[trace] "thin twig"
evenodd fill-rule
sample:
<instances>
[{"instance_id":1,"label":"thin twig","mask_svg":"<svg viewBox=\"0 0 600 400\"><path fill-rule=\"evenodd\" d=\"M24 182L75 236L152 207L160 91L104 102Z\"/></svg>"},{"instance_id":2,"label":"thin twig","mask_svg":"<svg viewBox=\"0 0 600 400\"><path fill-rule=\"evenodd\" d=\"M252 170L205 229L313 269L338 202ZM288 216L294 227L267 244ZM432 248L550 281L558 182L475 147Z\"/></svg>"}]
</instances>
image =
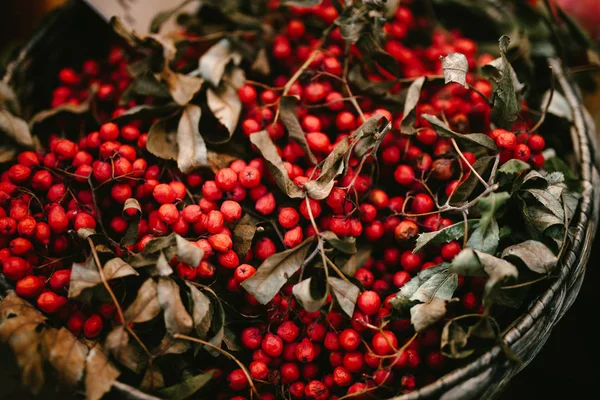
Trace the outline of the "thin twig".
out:
<instances>
[{"instance_id":1,"label":"thin twig","mask_svg":"<svg viewBox=\"0 0 600 400\"><path fill-rule=\"evenodd\" d=\"M545 275L541 277L530 281L517 284L508 286L502 286L501 289L505 290L518 288L528 286L544 280L549 278L550 275Z\"/></svg>"},{"instance_id":2,"label":"thin twig","mask_svg":"<svg viewBox=\"0 0 600 400\"><path fill-rule=\"evenodd\" d=\"M452 141L453 146L459 155L462 160L466 163L471 171L478 179L484 186L486 188L490 187L489 186L488 184L479 174L468 161L458 146L454 138L451 138L451 143Z\"/></svg>"},{"instance_id":3,"label":"thin twig","mask_svg":"<svg viewBox=\"0 0 600 400\"><path fill-rule=\"evenodd\" d=\"M547 114L552 101L555 89L555 85L554 81L555 81L554 73L553 69L551 65L548 66L551 72L551 85L550 94L544 110L541 117L538 121L527 133L532 133L539 129L545 120Z\"/></svg>"}]
</instances>

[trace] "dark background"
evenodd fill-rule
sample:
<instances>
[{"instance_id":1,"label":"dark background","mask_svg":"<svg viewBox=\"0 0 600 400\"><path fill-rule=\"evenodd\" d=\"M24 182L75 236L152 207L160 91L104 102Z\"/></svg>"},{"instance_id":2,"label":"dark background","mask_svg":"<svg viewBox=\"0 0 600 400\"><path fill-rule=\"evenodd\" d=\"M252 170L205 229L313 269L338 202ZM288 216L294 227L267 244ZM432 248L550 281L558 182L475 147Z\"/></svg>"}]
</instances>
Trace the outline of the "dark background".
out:
<instances>
[{"instance_id":1,"label":"dark background","mask_svg":"<svg viewBox=\"0 0 600 400\"><path fill-rule=\"evenodd\" d=\"M571 309L556 327L544 348L531 364L511 381L501 399L555 399L564 397L573 398L589 397L597 387L597 377L599 370L597 362L600 358L600 353L594 319L600 316L598 312L598 294L596 287L600 274L597 269L600 259L600 237L595 242L585 279L579 296ZM3 14L0 18L0 51L17 41L24 41L47 11L59 5L64 0L10 0L3 3ZM596 109L595 115L597 121L600 109Z\"/></svg>"}]
</instances>

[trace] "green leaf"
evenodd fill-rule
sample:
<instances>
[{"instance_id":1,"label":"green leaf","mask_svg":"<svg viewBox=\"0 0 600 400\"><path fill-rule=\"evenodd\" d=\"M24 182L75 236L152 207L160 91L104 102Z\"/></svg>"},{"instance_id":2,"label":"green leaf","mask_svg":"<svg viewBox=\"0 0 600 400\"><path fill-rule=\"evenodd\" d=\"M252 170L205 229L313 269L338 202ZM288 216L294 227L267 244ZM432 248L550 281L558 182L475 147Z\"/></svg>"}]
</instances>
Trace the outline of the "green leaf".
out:
<instances>
[{"instance_id":1,"label":"green leaf","mask_svg":"<svg viewBox=\"0 0 600 400\"><path fill-rule=\"evenodd\" d=\"M425 77L420 77L412 82L408 89L404 105L403 116L400 129L402 133L411 134L415 134L416 111L416 107L420 98L421 92L426 79Z\"/></svg>"},{"instance_id":2,"label":"green leaf","mask_svg":"<svg viewBox=\"0 0 600 400\"><path fill-rule=\"evenodd\" d=\"M451 53L444 57L441 57L442 63L442 68L446 84L453 82L458 83L462 85L466 88L468 88L468 84L466 82L466 76L468 72L468 63L467 59L465 55L461 53Z\"/></svg>"},{"instance_id":3,"label":"green leaf","mask_svg":"<svg viewBox=\"0 0 600 400\"><path fill-rule=\"evenodd\" d=\"M506 185L511 183L519 176L524 172L530 170L531 166L527 163L517 159L511 159L505 163L498 169L496 179L501 186Z\"/></svg>"},{"instance_id":4,"label":"green leaf","mask_svg":"<svg viewBox=\"0 0 600 400\"><path fill-rule=\"evenodd\" d=\"M487 77L492 81L494 88L492 99L493 106L492 107L491 120L498 127L510 130L517 119L517 116L521 109L521 94L524 86L519 81L517 76L506 55L510 41L509 36L503 35L499 40L499 45L501 57L484 66L482 70Z\"/></svg>"},{"instance_id":5,"label":"green leaf","mask_svg":"<svg viewBox=\"0 0 600 400\"><path fill-rule=\"evenodd\" d=\"M306 140L306 137L297 118L296 107L298 102L298 98L294 96L282 96L279 102L280 117L288 132L290 138L299 144L307 155L313 165L317 164L317 161L314 155L310 149Z\"/></svg>"},{"instance_id":6,"label":"green leaf","mask_svg":"<svg viewBox=\"0 0 600 400\"><path fill-rule=\"evenodd\" d=\"M539 274L549 274L557 266L558 260L553 251L541 242L533 240L527 240L527 241L507 247L502 253L501 257L509 259L514 258L518 259L530 270Z\"/></svg>"},{"instance_id":7,"label":"green leaf","mask_svg":"<svg viewBox=\"0 0 600 400\"><path fill-rule=\"evenodd\" d=\"M401 288L397 295L405 297L412 301L427 302L434 298L445 300L450 300L453 296L454 292L458 285L458 279L456 273L449 273L449 263L443 263L439 265L425 270L421 272Z\"/></svg>"},{"instance_id":8,"label":"green leaf","mask_svg":"<svg viewBox=\"0 0 600 400\"><path fill-rule=\"evenodd\" d=\"M573 171L561 158L557 157L551 157L546 159L544 165L544 169L550 173L557 172L561 172L564 177L564 182L568 189L572 192L581 192L581 183L578 177Z\"/></svg>"},{"instance_id":9,"label":"green leaf","mask_svg":"<svg viewBox=\"0 0 600 400\"><path fill-rule=\"evenodd\" d=\"M434 299L428 303L418 304L410 308L411 322L413 325L416 332L421 332L434 324L443 318L447 311L446 304L448 303L444 300Z\"/></svg>"},{"instance_id":10,"label":"green leaf","mask_svg":"<svg viewBox=\"0 0 600 400\"><path fill-rule=\"evenodd\" d=\"M343 239L339 238L336 234L330 231L325 231L320 234L322 238L332 245L336 249L344 253L349 254L357 254L356 239L353 237L347 237Z\"/></svg>"},{"instance_id":11,"label":"green leaf","mask_svg":"<svg viewBox=\"0 0 600 400\"><path fill-rule=\"evenodd\" d=\"M449 126L434 115L425 114L421 116L430 123L441 138L442 137L453 138L457 140L469 142L483 147L493 151L498 151L495 141L485 134L479 133L462 134L452 131Z\"/></svg>"},{"instance_id":12,"label":"green leaf","mask_svg":"<svg viewBox=\"0 0 600 400\"><path fill-rule=\"evenodd\" d=\"M461 275L470 276L487 276L489 277L484 290L484 303L488 303L494 291L498 288L499 284L511 278L516 279L518 276L518 270L514 265L504 260L482 252L468 248L461 251L454 259L450 267L449 271L457 273Z\"/></svg>"},{"instance_id":13,"label":"green leaf","mask_svg":"<svg viewBox=\"0 0 600 400\"><path fill-rule=\"evenodd\" d=\"M481 224L472 232L467 242L467 247L484 252L484 253L493 254L496 250L500 240L500 230L496 220L493 216L491 220L484 228Z\"/></svg>"},{"instance_id":14,"label":"green leaf","mask_svg":"<svg viewBox=\"0 0 600 400\"><path fill-rule=\"evenodd\" d=\"M356 302L361 290L355 285L337 277L328 277L328 283L335 298L338 304L347 316L352 317L354 312Z\"/></svg>"},{"instance_id":15,"label":"green leaf","mask_svg":"<svg viewBox=\"0 0 600 400\"><path fill-rule=\"evenodd\" d=\"M296 247L275 254L266 259L259 267L254 275L243 282L241 286L256 299L259 303L264 304L268 303L279 291L293 274L301 268L306 257L310 246L314 241L314 237L310 237Z\"/></svg>"},{"instance_id":16,"label":"green leaf","mask_svg":"<svg viewBox=\"0 0 600 400\"><path fill-rule=\"evenodd\" d=\"M261 221L247 213L238 222L233 231L233 249L240 259L244 259L245 256L250 249L257 229L257 224Z\"/></svg>"},{"instance_id":17,"label":"green leaf","mask_svg":"<svg viewBox=\"0 0 600 400\"><path fill-rule=\"evenodd\" d=\"M416 241L416 245L413 251L415 254L422 250L425 246L446 243L463 238L465 231L465 225L464 221L462 221L437 231L432 232L420 233ZM466 221L469 229L473 229L477 227L479 221L476 219L471 219Z\"/></svg>"},{"instance_id":18,"label":"green leaf","mask_svg":"<svg viewBox=\"0 0 600 400\"><path fill-rule=\"evenodd\" d=\"M305 197L304 193L289 177L286 169L274 143L266 130L250 134L250 140L258 149L266 162L267 166L279 188L290 198L301 198ZM324 175L325 164L320 177ZM329 155L334 154L335 150Z\"/></svg>"},{"instance_id":19,"label":"green leaf","mask_svg":"<svg viewBox=\"0 0 600 400\"><path fill-rule=\"evenodd\" d=\"M187 379L175 385L160 390L159 394L165 398L175 400L188 398L196 393L209 383L217 372L213 370L206 373L200 374Z\"/></svg>"},{"instance_id":20,"label":"green leaf","mask_svg":"<svg viewBox=\"0 0 600 400\"><path fill-rule=\"evenodd\" d=\"M292 289L293 294L303 308L308 312L314 312L319 310L323 305L327 299L329 291L327 285L324 293L315 293L317 292L313 287L317 284L316 279L314 282L312 277L300 282L294 285Z\"/></svg>"},{"instance_id":21,"label":"green leaf","mask_svg":"<svg viewBox=\"0 0 600 400\"><path fill-rule=\"evenodd\" d=\"M206 145L199 131L199 126L201 115L201 108L196 105L187 105L183 110L178 126L176 138L178 150L177 159L177 163L179 168L182 173L186 174L201 166L208 164L207 151Z\"/></svg>"}]
</instances>

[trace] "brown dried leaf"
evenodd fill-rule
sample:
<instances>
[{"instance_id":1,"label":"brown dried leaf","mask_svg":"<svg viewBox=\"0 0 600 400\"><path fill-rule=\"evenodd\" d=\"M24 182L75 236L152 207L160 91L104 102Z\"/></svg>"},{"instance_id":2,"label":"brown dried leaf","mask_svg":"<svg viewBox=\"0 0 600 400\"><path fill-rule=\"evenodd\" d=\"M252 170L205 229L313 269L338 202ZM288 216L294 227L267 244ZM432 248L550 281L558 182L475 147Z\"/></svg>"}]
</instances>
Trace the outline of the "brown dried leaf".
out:
<instances>
[{"instance_id":1,"label":"brown dried leaf","mask_svg":"<svg viewBox=\"0 0 600 400\"><path fill-rule=\"evenodd\" d=\"M166 67L161 74L156 76L160 81L165 83L171 96L176 103L182 106L186 106L201 89L204 82L203 79L174 72L170 68Z\"/></svg>"},{"instance_id":2,"label":"brown dried leaf","mask_svg":"<svg viewBox=\"0 0 600 400\"><path fill-rule=\"evenodd\" d=\"M243 259L251 247L253 239L257 229L256 225L258 224L259 220L247 213L240 219L233 231L233 249L239 257L241 259Z\"/></svg>"},{"instance_id":3,"label":"brown dried leaf","mask_svg":"<svg viewBox=\"0 0 600 400\"><path fill-rule=\"evenodd\" d=\"M210 48L199 60L199 69L200 75L215 87L219 86L226 70L226 67L231 63L238 66L242 60L242 56L238 52L234 51L231 41L227 39L222 39Z\"/></svg>"},{"instance_id":4,"label":"brown dried leaf","mask_svg":"<svg viewBox=\"0 0 600 400\"><path fill-rule=\"evenodd\" d=\"M272 141L267 131L265 130L250 135L250 141L258 148L266 162L268 168L280 189L290 198L304 198L304 193L289 177L286 169L281 158L278 153L277 148Z\"/></svg>"},{"instance_id":5,"label":"brown dried leaf","mask_svg":"<svg viewBox=\"0 0 600 400\"><path fill-rule=\"evenodd\" d=\"M345 170L345 159L350 149L350 143L348 138L345 138L337 144L333 151L325 159L321 168L321 173L317 179L306 182L304 188L308 196L313 199L320 200L326 198L333 189L335 178Z\"/></svg>"},{"instance_id":6,"label":"brown dried leaf","mask_svg":"<svg viewBox=\"0 0 600 400\"><path fill-rule=\"evenodd\" d=\"M7 110L0 109L0 132L2 132L12 139L21 146L29 147L33 147L33 139L27 122L20 118L12 114Z\"/></svg>"},{"instance_id":7,"label":"brown dried leaf","mask_svg":"<svg viewBox=\"0 0 600 400\"><path fill-rule=\"evenodd\" d=\"M162 118L174 113L179 107L172 103L160 106L150 105L146 105L144 104L135 106L127 110L122 114L112 119L111 121L119 125L125 124L134 121L146 121L155 118Z\"/></svg>"},{"instance_id":8,"label":"brown dried leaf","mask_svg":"<svg viewBox=\"0 0 600 400\"><path fill-rule=\"evenodd\" d=\"M131 219L131 215L126 211L133 209L137 211L136 212L138 216L142 214L142 210L140 204L138 200L134 198L130 198L125 201L123 208L122 214L123 218L127 219Z\"/></svg>"},{"instance_id":9,"label":"brown dried leaf","mask_svg":"<svg viewBox=\"0 0 600 400\"><path fill-rule=\"evenodd\" d=\"M176 234L177 257L179 261L184 263L194 268L198 266L202 260L204 256L204 251L200 248L187 240Z\"/></svg>"},{"instance_id":10,"label":"brown dried leaf","mask_svg":"<svg viewBox=\"0 0 600 400\"><path fill-rule=\"evenodd\" d=\"M413 134L415 133L415 129L414 124L416 121L416 107L420 97L423 86L426 80L426 77L421 77L411 82L413 83L409 86L404 106L403 117L401 123L401 129L402 133Z\"/></svg>"},{"instance_id":11,"label":"brown dried leaf","mask_svg":"<svg viewBox=\"0 0 600 400\"><path fill-rule=\"evenodd\" d=\"M172 280L168 278L160 277L158 283L158 300L164 312L164 316L166 328L171 334L180 333L185 334L190 332L193 327L193 321L182 302L179 286Z\"/></svg>"},{"instance_id":12,"label":"brown dried leaf","mask_svg":"<svg viewBox=\"0 0 600 400\"><path fill-rule=\"evenodd\" d=\"M306 137L297 117L296 107L298 102L298 98L294 96L282 96L279 103L280 116L283 123L288 131L289 136L300 145L307 155L313 165L317 164L316 158L310 149L306 140Z\"/></svg>"},{"instance_id":13,"label":"brown dried leaf","mask_svg":"<svg viewBox=\"0 0 600 400\"><path fill-rule=\"evenodd\" d=\"M193 303L192 314L194 325L196 332L200 338L205 338L210 328L213 315L210 299L203 293L194 286L186 282L186 285L190 288L191 299Z\"/></svg>"},{"instance_id":14,"label":"brown dried leaf","mask_svg":"<svg viewBox=\"0 0 600 400\"><path fill-rule=\"evenodd\" d=\"M119 363L137 374L141 374L142 373L147 362L147 356L142 350L129 341L129 336L124 327L121 325L116 327L106 336L104 347Z\"/></svg>"},{"instance_id":15,"label":"brown dried leaf","mask_svg":"<svg viewBox=\"0 0 600 400\"><path fill-rule=\"evenodd\" d=\"M340 307L348 316L352 317L354 312L356 302L361 290L354 284L336 277L328 277L328 283Z\"/></svg>"},{"instance_id":16,"label":"brown dried leaf","mask_svg":"<svg viewBox=\"0 0 600 400\"><path fill-rule=\"evenodd\" d=\"M190 346L190 342L182 340L175 340L170 337L167 333L163 338L160 344L152 351L152 356L157 357L169 354L181 354L189 350Z\"/></svg>"},{"instance_id":17,"label":"brown dried leaf","mask_svg":"<svg viewBox=\"0 0 600 400\"><path fill-rule=\"evenodd\" d=\"M6 145L8 146L0 146L0 163L3 163L11 161L15 159L16 158L17 150L15 147L10 146Z\"/></svg>"},{"instance_id":18,"label":"brown dried leaf","mask_svg":"<svg viewBox=\"0 0 600 400\"><path fill-rule=\"evenodd\" d=\"M432 325L444 317L447 310L446 305L447 301L435 298L430 301L431 302L415 305L410 309L411 317L411 321L414 327L415 331L420 332Z\"/></svg>"},{"instance_id":19,"label":"brown dried leaf","mask_svg":"<svg viewBox=\"0 0 600 400\"><path fill-rule=\"evenodd\" d=\"M157 285L152 278L148 278L139 289L136 298L133 302L124 312L125 320L130 323L140 323L149 321L155 318L160 312L161 308L158 299Z\"/></svg>"},{"instance_id":20,"label":"brown dried leaf","mask_svg":"<svg viewBox=\"0 0 600 400\"><path fill-rule=\"evenodd\" d=\"M157 365L150 363L145 372L142 380L140 384L140 388L145 391L153 391L164 387L164 379L163 375L161 371Z\"/></svg>"},{"instance_id":21,"label":"brown dried leaf","mask_svg":"<svg viewBox=\"0 0 600 400\"><path fill-rule=\"evenodd\" d=\"M178 112L177 114L162 118L152 125L148 133L147 142L147 150L154 155L160 158L168 160L171 159L176 160L178 155L177 134L177 128L175 124L179 119L180 115Z\"/></svg>"},{"instance_id":22,"label":"brown dried leaf","mask_svg":"<svg viewBox=\"0 0 600 400\"><path fill-rule=\"evenodd\" d=\"M174 272L168 261L163 251L161 251L154 265L148 268L148 273L152 276L161 276L165 277L169 276Z\"/></svg>"},{"instance_id":23,"label":"brown dried leaf","mask_svg":"<svg viewBox=\"0 0 600 400\"><path fill-rule=\"evenodd\" d=\"M46 319L41 313L24 300L20 298L14 293L9 293L0 304L0 341L7 344L13 352L17 363L21 371L21 378L23 385L31 389L32 393L39 393L43 386L45 381L44 377L43 364L40 348L43 331L39 329Z\"/></svg>"},{"instance_id":24,"label":"brown dried leaf","mask_svg":"<svg viewBox=\"0 0 600 400\"><path fill-rule=\"evenodd\" d=\"M69 288L68 298L72 298L80 296L84 290L94 287L103 283L93 257L90 255L83 264L79 263L73 263ZM140 275L130 265L120 258L116 257L105 263L103 270L104 276L107 281L132 275Z\"/></svg>"},{"instance_id":25,"label":"brown dried leaf","mask_svg":"<svg viewBox=\"0 0 600 400\"><path fill-rule=\"evenodd\" d=\"M228 134L224 136L220 134L207 136L207 140L211 143L218 144L227 142L233 134L237 126L241 112L242 106L241 102L237 93L237 88L225 82L222 86L214 90L209 88L206 93L207 104L209 109L220 124Z\"/></svg>"},{"instance_id":26,"label":"brown dried leaf","mask_svg":"<svg viewBox=\"0 0 600 400\"><path fill-rule=\"evenodd\" d=\"M243 288L255 298L259 303L264 304L268 303L279 291L293 274L300 269L306 257L309 247L314 241L316 237L310 237L296 247L275 254L266 259L257 270L255 274L241 284Z\"/></svg>"},{"instance_id":27,"label":"brown dried leaf","mask_svg":"<svg viewBox=\"0 0 600 400\"><path fill-rule=\"evenodd\" d=\"M29 123L29 127L33 132L35 126L51 118L64 114L81 115L86 113L90 111L93 98L95 94L95 89L93 89L92 92L86 101L84 101L78 104L66 103L57 107L46 110L41 111L36 114L30 119Z\"/></svg>"},{"instance_id":28,"label":"brown dried leaf","mask_svg":"<svg viewBox=\"0 0 600 400\"><path fill-rule=\"evenodd\" d=\"M86 400L100 400L105 394L109 392L113 384L119 376L121 374L107 358L100 345L95 345L89 352L86 361L85 392Z\"/></svg>"},{"instance_id":29,"label":"brown dried leaf","mask_svg":"<svg viewBox=\"0 0 600 400\"><path fill-rule=\"evenodd\" d=\"M208 163L207 150L205 142L199 131L199 126L201 115L201 108L196 105L186 105L179 121L177 132L177 138L178 152L177 161L179 169L184 173L188 173L197 168Z\"/></svg>"},{"instance_id":30,"label":"brown dried leaf","mask_svg":"<svg viewBox=\"0 0 600 400\"><path fill-rule=\"evenodd\" d=\"M57 376L61 382L69 386L74 386L80 381L83 376L88 349L86 345L79 341L70 331L63 327L60 330L52 328L45 330L43 338L42 349L45 358L53 367Z\"/></svg>"}]
</instances>

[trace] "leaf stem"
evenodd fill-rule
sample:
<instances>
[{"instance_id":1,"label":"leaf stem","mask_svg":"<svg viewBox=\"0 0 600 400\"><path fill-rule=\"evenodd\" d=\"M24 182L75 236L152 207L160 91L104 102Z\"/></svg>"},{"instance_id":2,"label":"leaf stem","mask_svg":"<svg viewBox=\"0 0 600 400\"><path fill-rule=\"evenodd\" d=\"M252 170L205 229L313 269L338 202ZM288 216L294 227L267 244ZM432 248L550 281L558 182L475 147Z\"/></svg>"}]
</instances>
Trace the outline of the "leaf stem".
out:
<instances>
[{"instance_id":1,"label":"leaf stem","mask_svg":"<svg viewBox=\"0 0 600 400\"><path fill-rule=\"evenodd\" d=\"M489 186L488 184L479 174L467 160L462 152L458 146L455 139L451 137L451 141L452 143L454 148L459 155L462 160L466 163L471 171L478 179L484 186L486 188L490 187Z\"/></svg>"},{"instance_id":2,"label":"leaf stem","mask_svg":"<svg viewBox=\"0 0 600 400\"><path fill-rule=\"evenodd\" d=\"M550 275L545 275L541 277L530 281L517 284L508 286L502 286L501 289L503 290L514 289L531 285L549 278Z\"/></svg>"},{"instance_id":3,"label":"leaf stem","mask_svg":"<svg viewBox=\"0 0 600 400\"><path fill-rule=\"evenodd\" d=\"M211 348L222 354L228 358L233 361L238 365L245 375L253 392L256 396L260 396L255 386L252 378L246 367L237 358L227 351L208 342L200 339L177 333L173 335L173 339L180 339L198 343Z\"/></svg>"}]
</instances>

